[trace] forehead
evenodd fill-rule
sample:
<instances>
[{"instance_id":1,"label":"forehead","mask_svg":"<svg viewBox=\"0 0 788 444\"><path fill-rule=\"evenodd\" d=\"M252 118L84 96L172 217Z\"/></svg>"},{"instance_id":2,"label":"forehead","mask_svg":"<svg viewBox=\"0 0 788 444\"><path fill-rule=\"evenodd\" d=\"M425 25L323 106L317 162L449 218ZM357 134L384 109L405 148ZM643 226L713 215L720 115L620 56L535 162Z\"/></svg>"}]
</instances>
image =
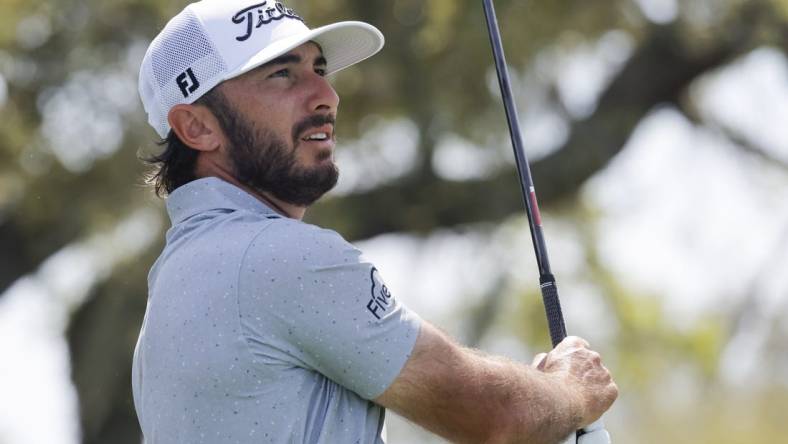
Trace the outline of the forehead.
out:
<instances>
[{"instance_id":1,"label":"forehead","mask_svg":"<svg viewBox=\"0 0 788 444\"><path fill-rule=\"evenodd\" d=\"M314 51L316 55L318 55L322 56L323 52L322 48L319 43L318 43L314 41L309 41L305 43L296 48L297 49L301 48L310 49Z\"/></svg>"},{"instance_id":2,"label":"forehead","mask_svg":"<svg viewBox=\"0 0 788 444\"><path fill-rule=\"evenodd\" d=\"M304 43L293 49L277 57L271 61L257 67L239 76L223 81L218 85L221 90L236 84L240 86L268 72L272 66L278 66L284 63L293 63L294 60L292 56L299 58L301 63L307 63L311 66L314 62L324 63L322 49L318 43L311 41Z\"/></svg>"},{"instance_id":3,"label":"forehead","mask_svg":"<svg viewBox=\"0 0 788 444\"><path fill-rule=\"evenodd\" d=\"M294 63L293 55L299 58L301 63L307 63L311 64L323 57L322 49L318 43L311 41L304 43L293 49L252 70L248 73L264 70L269 67L283 63Z\"/></svg>"}]
</instances>

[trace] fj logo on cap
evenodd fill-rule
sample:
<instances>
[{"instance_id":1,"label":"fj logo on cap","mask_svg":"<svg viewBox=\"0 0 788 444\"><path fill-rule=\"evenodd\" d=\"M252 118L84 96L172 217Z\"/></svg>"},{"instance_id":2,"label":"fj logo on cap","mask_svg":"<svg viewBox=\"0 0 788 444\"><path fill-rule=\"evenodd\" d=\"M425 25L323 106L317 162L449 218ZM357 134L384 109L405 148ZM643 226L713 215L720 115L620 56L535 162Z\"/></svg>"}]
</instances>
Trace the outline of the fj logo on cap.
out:
<instances>
[{"instance_id":1,"label":"fj logo on cap","mask_svg":"<svg viewBox=\"0 0 788 444\"><path fill-rule=\"evenodd\" d=\"M236 41L246 41L252 34L254 29L260 28L262 26L276 20L280 20L286 17L296 19L302 22L305 21L291 9L285 7L281 2L273 2L263 1L262 3L256 4L237 12L232 18L232 22L241 25L245 25L246 29L243 35L236 37Z\"/></svg>"},{"instance_id":2,"label":"fj logo on cap","mask_svg":"<svg viewBox=\"0 0 788 444\"><path fill-rule=\"evenodd\" d=\"M194 92L199 88L200 84L193 72L192 68L188 68L185 72L181 73L176 79L176 83L177 83L184 97L187 98L190 94Z\"/></svg>"}]
</instances>

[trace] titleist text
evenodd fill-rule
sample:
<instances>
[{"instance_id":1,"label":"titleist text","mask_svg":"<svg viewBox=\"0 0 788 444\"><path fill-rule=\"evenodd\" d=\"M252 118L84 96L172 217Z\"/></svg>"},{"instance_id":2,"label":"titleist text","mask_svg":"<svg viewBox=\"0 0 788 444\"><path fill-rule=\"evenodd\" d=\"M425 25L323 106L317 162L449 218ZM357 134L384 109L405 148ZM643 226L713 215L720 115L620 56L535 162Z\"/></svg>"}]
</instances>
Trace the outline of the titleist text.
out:
<instances>
[{"instance_id":1,"label":"titleist text","mask_svg":"<svg viewBox=\"0 0 788 444\"><path fill-rule=\"evenodd\" d=\"M233 23L245 26L245 32L243 35L236 37L236 41L244 41L250 38L254 30L273 21L280 20L284 18L292 18L302 22L305 21L291 9L286 7L281 3L277 1L273 2L263 1L262 3L256 4L237 12L232 18Z\"/></svg>"}]
</instances>

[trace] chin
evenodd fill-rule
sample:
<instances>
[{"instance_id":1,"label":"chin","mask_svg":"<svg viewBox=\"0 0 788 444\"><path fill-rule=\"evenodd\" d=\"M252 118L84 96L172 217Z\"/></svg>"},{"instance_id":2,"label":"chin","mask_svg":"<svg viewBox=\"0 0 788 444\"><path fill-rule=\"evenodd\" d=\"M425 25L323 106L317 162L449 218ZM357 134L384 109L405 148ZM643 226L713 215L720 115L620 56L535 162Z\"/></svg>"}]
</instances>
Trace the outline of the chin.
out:
<instances>
[{"instance_id":1,"label":"chin","mask_svg":"<svg viewBox=\"0 0 788 444\"><path fill-rule=\"evenodd\" d=\"M333 150L329 149L324 149L316 153L314 157L315 163L319 164L323 164L327 162L333 163L334 161L333 154Z\"/></svg>"}]
</instances>

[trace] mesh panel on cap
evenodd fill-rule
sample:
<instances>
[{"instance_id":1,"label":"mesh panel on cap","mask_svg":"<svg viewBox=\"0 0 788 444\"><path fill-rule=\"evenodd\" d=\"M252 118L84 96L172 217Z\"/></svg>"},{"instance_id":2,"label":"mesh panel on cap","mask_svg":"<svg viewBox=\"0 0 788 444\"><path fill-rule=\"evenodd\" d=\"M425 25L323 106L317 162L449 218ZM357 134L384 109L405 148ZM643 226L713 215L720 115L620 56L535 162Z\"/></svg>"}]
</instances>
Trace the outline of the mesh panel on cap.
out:
<instances>
[{"instance_id":1,"label":"mesh panel on cap","mask_svg":"<svg viewBox=\"0 0 788 444\"><path fill-rule=\"evenodd\" d=\"M159 121L155 126L165 132L169 129L166 116L172 106L182 103L191 103L217 84L226 69L224 61L207 37L198 18L188 8L171 20L162 32L152 44L150 52L150 72L154 81L152 86L158 90L156 95ZM185 98L175 79L190 68L201 86L192 94Z\"/></svg>"},{"instance_id":2,"label":"mesh panel on cap","mask_svg":"<svg viewBox=\"0 0 788 444\"><path fill-rule=\"evenodd\" d=\"M199 21L191 11L187 10L172 20L161 34L156 50L152 54L152 68L157 81L160 87L164 87L170 81L200 60L207 57L205 68L211 71L201 73L204 78L211 78L225 70L225 64L211 43L207 38Z\"/></svg>"}]
</instances>

